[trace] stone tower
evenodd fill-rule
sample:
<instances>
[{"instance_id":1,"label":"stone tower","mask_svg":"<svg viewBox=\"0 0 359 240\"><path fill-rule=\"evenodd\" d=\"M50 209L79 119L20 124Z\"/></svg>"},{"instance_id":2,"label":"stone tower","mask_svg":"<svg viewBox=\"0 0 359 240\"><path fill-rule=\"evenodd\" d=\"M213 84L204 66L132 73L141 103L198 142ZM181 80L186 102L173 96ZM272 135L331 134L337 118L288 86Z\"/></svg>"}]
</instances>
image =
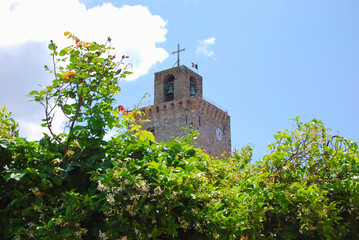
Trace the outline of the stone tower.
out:
<instances>
[{"instance_id":1,"label":"stone tower","mask_svg":"<svg viewBox=\"0 0 359 240\"><path fill-rule=\"evenodd\" d=\"M184 128L188 129L191 125L193 130L197 130L199 134L196 141L199 147L203 149L211 156L218 156L225 152L230 155L231 153L231 141L230 118L227 112L217 107L213 104L203 99L202 77L185 66L180 66L155 73L154 88L154 104L146 108L144 116L152 121L145 124L144 128L154 133L157 142L166 142L171 140L171 136L177 137L188 133L182 129Z\"/></svg>"}]
</instances>

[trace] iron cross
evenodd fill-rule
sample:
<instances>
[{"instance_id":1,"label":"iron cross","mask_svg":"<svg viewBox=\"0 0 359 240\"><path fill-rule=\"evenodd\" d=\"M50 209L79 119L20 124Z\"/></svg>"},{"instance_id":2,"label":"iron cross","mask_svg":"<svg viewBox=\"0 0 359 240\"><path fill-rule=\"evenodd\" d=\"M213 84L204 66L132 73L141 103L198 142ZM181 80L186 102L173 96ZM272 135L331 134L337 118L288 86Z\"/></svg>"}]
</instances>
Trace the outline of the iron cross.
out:
<instances>
[{"instance_id":1,"label":"iron cross","mask_svg":"<svg viewBox=\"0 0 359 240\"><path fill-rule=\"evenodd\" d=\"M178 50L174 52L172 52L172 54L176 54L177 52L177 63L176 61L178 68L180 65L180 53L181 51L185 51L186 49L185 48L181 49L180 48L180 44L177 44L178 48Z\"/></svg>"}]
</instances>

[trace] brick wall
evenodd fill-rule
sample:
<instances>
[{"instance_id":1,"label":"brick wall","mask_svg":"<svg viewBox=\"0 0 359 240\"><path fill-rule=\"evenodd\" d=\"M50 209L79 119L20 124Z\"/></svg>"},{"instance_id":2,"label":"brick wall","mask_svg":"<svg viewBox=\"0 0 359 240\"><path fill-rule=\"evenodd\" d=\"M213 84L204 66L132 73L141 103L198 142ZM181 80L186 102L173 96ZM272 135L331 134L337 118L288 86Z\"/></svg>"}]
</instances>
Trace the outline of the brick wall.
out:
<instances>
[{"instance_id":1,"label":"brick wall","mask_svg":"<svg viewBox=\"0 0 359 240\"><path fill-rule=\"evenodd\" d=\"M230 117L227 113L201 98L197 96L191 96L193 97L184 98L150 106L146 111L144 108L146 118L152 121L148 123L145 123L144 128L154 130L155 137L157 142L166 142L171 140L171 136L182 136L187 134L189 130L183 130L183 127L187 129L191 126L194 130L198 130L199 135L196 141L199 147L205 150L209 154L213 156L218 156L224 152L231 154L231 142ZM221 129L223 136L221 140L218 140L216 136L216 130L217 128Z\"/></svg>"}]
</instances>

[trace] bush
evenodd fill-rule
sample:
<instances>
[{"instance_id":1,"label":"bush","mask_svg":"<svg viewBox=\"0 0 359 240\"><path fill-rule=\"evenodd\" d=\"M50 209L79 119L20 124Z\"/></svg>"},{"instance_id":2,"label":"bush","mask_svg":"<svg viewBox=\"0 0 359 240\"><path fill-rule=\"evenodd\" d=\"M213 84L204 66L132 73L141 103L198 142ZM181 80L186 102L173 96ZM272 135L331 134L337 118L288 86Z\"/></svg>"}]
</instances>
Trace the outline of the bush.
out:
<instances>
[{"instance_id":1,"label":"bush","mask_svg":"<svg viewBox=\"0 0 359 240\"><path fill-rule=\"evenodd\" d=\"M251 163L252 149L248 145L230 157L212 158L192 144L196 137L196 133L164 143L155 143L153 134L141 129L141 125L136 125L135 117L142 114L137 110L128 113L122 106L114 107L114 95L119 92L118 79L129 74L121 62L115 62L109 46L110 38L105 45L83 42L70 33L64 33L76 43L58 52L55 44L51 41L49 48L54 59L54 79L51 85L40 91L33 91L29 94L45 108L44 124L50 131L39 141L30 142L18 136L16 123L5 109L1 110L0 139L1 172L0 185L0 232L3 239L210 239L354 239L359 237L358 150L358 144L338 136L331 136L320 120L313 120L305 124L295 118L296 128L292 131L286 130L275 135L275 142L269 145L271 152L258 162ZM52 131L53 114L56 109L60 110L68 117L67 128L64 133L56 134ZM107 131L112 128L121 130L107 142L103 139ZM56 66L60 63L68 62L68 66Z\"/></svg>"}]
</instances>

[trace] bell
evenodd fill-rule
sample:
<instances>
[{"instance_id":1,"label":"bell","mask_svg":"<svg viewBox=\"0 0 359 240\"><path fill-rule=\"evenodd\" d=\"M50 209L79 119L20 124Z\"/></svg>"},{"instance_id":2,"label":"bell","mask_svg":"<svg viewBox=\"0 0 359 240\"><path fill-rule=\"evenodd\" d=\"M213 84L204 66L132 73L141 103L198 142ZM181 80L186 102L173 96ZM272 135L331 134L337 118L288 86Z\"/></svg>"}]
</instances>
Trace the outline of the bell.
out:
<instances>
[{"instance_id":1,"label":"bell","mask_svg":"<svg viewBox=\"0 0 359 240\"><path fill-rule=\"evenodd\" d=\"M191 85L190 90L190 95L192 96L196 94L196 91L193 85Z\"/></svg>"},{"instance_id":2,"label":"bell","mask_svg":"<svg viewBox=\"0 0 359 240\"><path fill-rule=\"evenodd\" d=\"M174 90L172 85L170 85L168 90L167 94L173 94L174 91L172 90Z\"/></svg>"}]
</instances>

